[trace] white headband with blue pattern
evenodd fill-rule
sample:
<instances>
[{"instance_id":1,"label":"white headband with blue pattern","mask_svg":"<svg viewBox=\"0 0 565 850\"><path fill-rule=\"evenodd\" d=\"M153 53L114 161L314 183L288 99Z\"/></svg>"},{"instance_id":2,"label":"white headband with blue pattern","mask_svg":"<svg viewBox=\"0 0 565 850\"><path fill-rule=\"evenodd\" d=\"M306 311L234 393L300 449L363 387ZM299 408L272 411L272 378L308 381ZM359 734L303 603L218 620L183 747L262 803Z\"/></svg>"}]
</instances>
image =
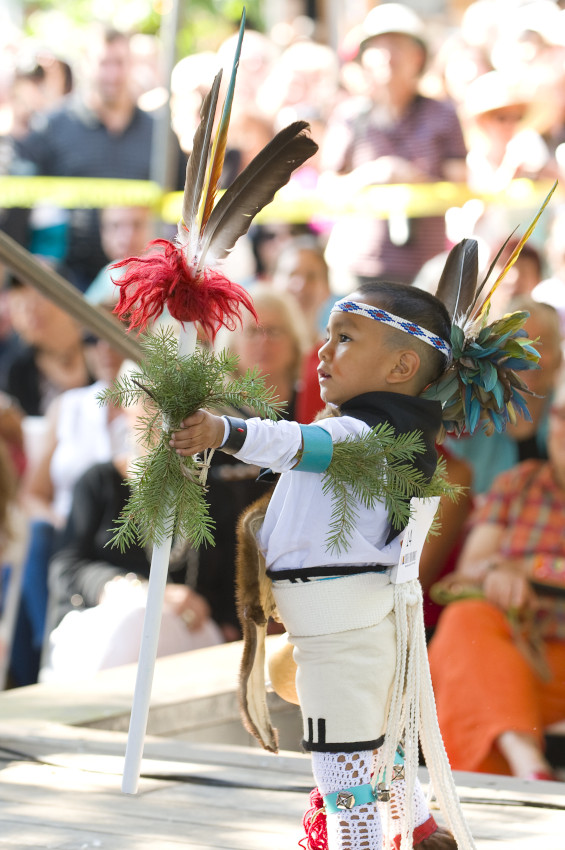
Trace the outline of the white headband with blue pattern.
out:
<instances>
[{"instance_id":1,"label":"white headband with blue pattern","mask_svg":"<svg viewBox=\"0 0 565 850\"><path fill-rule=\"evenodd\" d=\"M451 346L447 341L431 332L414 322L399 317L384 310L365 303L353 301L347 298L343 298L335 303L332 308L332 312L337 311L350 313L363 316L383 323L418 338L443 354L449 362L451 358Z\"/></svg>"}]
</instances>

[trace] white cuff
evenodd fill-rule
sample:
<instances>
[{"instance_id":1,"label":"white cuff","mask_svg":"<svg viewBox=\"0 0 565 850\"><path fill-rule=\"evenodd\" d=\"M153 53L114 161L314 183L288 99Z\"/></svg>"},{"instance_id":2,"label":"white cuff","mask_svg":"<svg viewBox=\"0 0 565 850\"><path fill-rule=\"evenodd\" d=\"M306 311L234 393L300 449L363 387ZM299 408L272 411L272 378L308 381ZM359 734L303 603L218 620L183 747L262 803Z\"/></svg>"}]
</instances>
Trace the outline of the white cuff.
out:
<instances>
[{"instance_id":1,"label":"white cuff","mask_svg":"<svg viewBox=\"0 0 565 850\"><path fill-rule=\"evenodd\" d=\"M224 421L224 434L222 442L219 448L222 448L225 444L230 432L230 425L228 417L225 415L221 417Z\"/></svg>"}]
</instances>

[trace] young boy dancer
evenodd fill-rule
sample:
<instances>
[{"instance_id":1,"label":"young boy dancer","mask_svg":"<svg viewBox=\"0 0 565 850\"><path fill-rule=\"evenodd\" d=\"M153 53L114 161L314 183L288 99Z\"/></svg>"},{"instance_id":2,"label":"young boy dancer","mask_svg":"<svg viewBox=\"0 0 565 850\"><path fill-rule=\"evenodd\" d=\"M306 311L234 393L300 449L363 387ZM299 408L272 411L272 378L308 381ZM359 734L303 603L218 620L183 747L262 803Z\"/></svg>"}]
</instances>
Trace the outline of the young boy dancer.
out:
<instances>
[{"instance_id":1,"label":"young boy dancer","mask_svg":"<svg viewBox=\"0 0 565 850\"><path fill-rule=\"evenodd\" d=\"M331 468L334 445L360 438L375 426L388 423L397 435L419 433L426 449L413 460L415 488L402 496L425 495L421 482L431 480L436 466L435 440L443 423L472 432L482 417L489 428L501 429L517 411L526 411L514 371L539 357L520 337L524 314L516 314L486 327L490 293L476 312L477 248L475 240L464 240L450 252L435 298L415 288L392 284L369 284L336 304L331 314L326 345L321 347L319 375L322 398L339 413L308 427L285 421L237 420L201 410L185 418L170 440L172 448L185 457L215 447L281 474L256 540L264 556L278 610L289 632L297 668L296 685L304 723L304 747L312 752L313 767L327 814L329 850L382 850L383 828L379 805L402 824L396 846L404 850L416 843L424 850L454 847L470 850L474 845L460 811L435 718L423 630L413 612L421 612L421 590L417 580L394 584L402 544L383 501L354 504L357 520L346 546L337 552L326 544L332 521L333 500L322 473ZM244 25L244 14L230 84L213 144L212 134L221 76L217 76L203 106L187 174L182 214L175 243L157 239L142 258L128 258L117 312L141 330L166 307L181 323L198 321L213 334L221 324L234 325L242 305L252 308L244 289L232 285L215 267L248 229L252 219L316 148L303 121L281 130L215 203ZM437 830L415 780L420 716L422 744L437 798L456 837ZM406 746L406 780L400 763L392 764L400 741ZM523 239L494 285L493 291L519 253ZM381 476L390 497L391 468L390 463ZM435 389L437 402L421 397L424 389ZM524 239L548 202L550 193Z\"/></svg>"},{"instance_id":2,"label":"young boy dancer","mask_svg":"<svg viewBox=\"0 0 565 850\"><path fill-rule=\"evenodd\" d=\"M326 807L329 850L381 850L383 843L382 805L391 798L392 814L411 809L410 847L413 839L423 847L457 847L450 834L437 828L417 782L408 805L401 769L395 782L383 784L383 794L371 779L376 763L375 753L383 743L397 660L394 591L389 572L399 561L401 537L392 527L383 502L370 509L358 503L358 520L348 545L329 557L326 543L332 508L331 495L323 492L321 471L302 471L299 460L311 427L285 421L237 420L201 410L183 420L170 445L183 457L214 447L236 455L238 459L283 473L271 498L257 542L263 551L279 614L287 629L297 665L296 687L303 719L305 748L312 753L313 772ZM361 434L381 423L391 423L398 434L420 431L426 451L414 459L414 466L430 481L436 466L435 441L442 424L442 404L420 397L423 390L439 379L451 362L451 320L445 306L432 295L409 286L377 282L364 285L332 308L326 342L320 349L319 381L322 399L341 413L316 422L333 443ZM469 834L459 846L473 847Z\"/></svg>"}]
</instances>

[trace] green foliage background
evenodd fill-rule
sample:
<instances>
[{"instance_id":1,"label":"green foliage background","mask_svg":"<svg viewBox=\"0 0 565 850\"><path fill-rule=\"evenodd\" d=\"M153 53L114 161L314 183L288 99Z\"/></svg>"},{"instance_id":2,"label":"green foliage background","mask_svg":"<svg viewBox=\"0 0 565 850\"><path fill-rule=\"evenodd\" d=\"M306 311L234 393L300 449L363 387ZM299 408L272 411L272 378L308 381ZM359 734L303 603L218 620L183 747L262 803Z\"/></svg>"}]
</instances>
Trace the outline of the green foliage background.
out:
<instances>
[{"instance_id":1,"label":"green foliage background","mask_svg":"<svg viewBox=\"0 0 565 850\"><path fill-rule=\"evenodd\" d=\"M72 32L86 31L93 21L101 21L119 29L155 35L159 33L164 15L172 9L172 0L122 0L118 3L113 0L22 0L21 7L23 21L26 34L63 53L67 50L73 51ZM263 24L260 0L183 0L179 0L180 23L177 36L177 58L201 50L216 50L222 41L237 29L243 4L247 11L247 29L262 29ZM65 38L70 40L67 48Z\"/></svg>"}]
</instances>

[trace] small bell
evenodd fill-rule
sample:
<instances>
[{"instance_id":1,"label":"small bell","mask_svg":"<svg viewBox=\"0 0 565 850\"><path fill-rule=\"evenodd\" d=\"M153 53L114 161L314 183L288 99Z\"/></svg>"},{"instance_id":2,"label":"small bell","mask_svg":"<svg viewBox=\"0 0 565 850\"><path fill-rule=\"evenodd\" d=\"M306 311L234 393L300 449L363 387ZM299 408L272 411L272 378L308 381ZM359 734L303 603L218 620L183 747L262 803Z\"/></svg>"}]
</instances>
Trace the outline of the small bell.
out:
<instances>
[{"instance_id":1,"label":"small bell","mask_svg":"<svg viewBox=\"0 0 565 850\"><path fill-rule=\"evenodd\" d=\"M377 786L377 792L376 797L379 802L389 802L391 797L390 788L385 782L380 782Z\"/></svg>"},{"instance_id":2,"label":"small bell","mask_svg":"<svg viewBox=\"0 0 565 850\"><path fill-rule=\"evenodd\" d=\"M336 801L336 807L340 809L344 809L348 810L353 808L355 805L355 796L353 793L346 791L340 791L337 796Z\"/></svg>"},{"instance_id":3,"label":"small bell","mask_svg":"<svg viewBox=\"0 0 565 850\"><path fill-rule=\"evenodd\" d=\"M393 771L392 782L402 780L406 777L405 776L404 764L393 764Z\"/></svg>"}]
</instances>

